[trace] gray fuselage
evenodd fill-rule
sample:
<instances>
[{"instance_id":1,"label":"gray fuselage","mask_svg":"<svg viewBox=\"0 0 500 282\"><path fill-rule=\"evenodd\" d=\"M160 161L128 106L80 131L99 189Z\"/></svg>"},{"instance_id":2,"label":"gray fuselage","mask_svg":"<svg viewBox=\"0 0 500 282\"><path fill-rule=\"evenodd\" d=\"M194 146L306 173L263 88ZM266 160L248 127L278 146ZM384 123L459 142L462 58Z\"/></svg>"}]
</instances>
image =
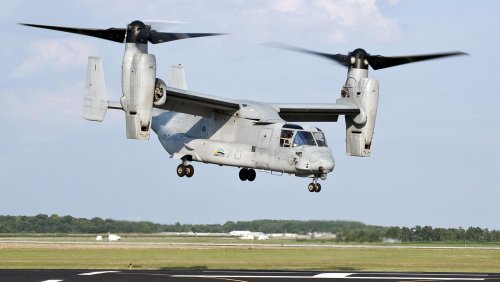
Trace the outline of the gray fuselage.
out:
<instances>
[{"instance_id":1,"label":"gray fuselage","mask_svg":"<svg viewBox=\"0 0 500 282\"><path fill-rule=\"evenodd\" d=\"M322 132L318 128L307 125L289 124L279 118L267 116L267 120L275 118L273 122L258 122L252 117L252 113L277 113L271 109L267 111L263 110L268 105L254 102L246 102L241 110L231 115L213 112L209 117L204 117L168 111L155 110L152 122L152 127L166 151L174 158L186 160L245 168L249 168L293 174L297 176L312 177L324 177L334 169L334 161L331 150L327 145Z\"/></svg>"}]
</instances>

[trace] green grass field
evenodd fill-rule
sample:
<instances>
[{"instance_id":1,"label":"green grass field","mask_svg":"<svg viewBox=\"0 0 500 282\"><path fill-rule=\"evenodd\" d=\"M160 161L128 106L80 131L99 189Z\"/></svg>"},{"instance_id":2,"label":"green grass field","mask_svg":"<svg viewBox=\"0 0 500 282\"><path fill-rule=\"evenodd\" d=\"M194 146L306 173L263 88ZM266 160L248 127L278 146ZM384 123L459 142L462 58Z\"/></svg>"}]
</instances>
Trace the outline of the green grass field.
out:
<instances>
[{"instance_id":1,"label":"green grass field","mask_svg":"<svg viewBox=\"0 0 500 282\"><path fill-rule=\"evenodd\" d=\"M62 237L28 237L0 238L0 268L7 269L128 269L131 262L134 269L260 269L305 270L356 271L377 271L470 272L500 272L500 249L482 249L468 248L457 249L401 248L374 248L374 244L366 245L368 247L347 248L343 245L332 245L332 242L324 243L325 247L318 247L322 242L318 242L313 246L292 246L305 243L287 240L267 241L262 245L239 245L235 246L219 245L212 246L198 245L183 246L176 243L222 244L227 243L258 243L262 241L244 241L235 239L213 238L171 238L148 236L125 236L123 241L117 244L108 242L96 243L93 236L66 236ZM286 241L287 246L270 246L269 244L281 244L281 241ZM448 247L451 245L433 244L426 244L431 246ZM488 244L487 247L498 247L498 244ZM36 243L20 242L31 241ZM463 247L463 243L457 245Z\"/></svg>"}]
</instances>

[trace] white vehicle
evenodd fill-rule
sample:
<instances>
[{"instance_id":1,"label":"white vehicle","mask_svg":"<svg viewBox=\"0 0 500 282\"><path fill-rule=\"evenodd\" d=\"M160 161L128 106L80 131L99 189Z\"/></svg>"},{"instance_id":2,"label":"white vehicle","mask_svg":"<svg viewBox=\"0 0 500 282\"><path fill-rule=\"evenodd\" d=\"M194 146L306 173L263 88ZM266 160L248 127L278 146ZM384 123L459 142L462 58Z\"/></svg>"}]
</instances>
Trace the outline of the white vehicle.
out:
<instances>
[{"instance_id":1,"label":"white vehicle","mask_svg":"<svg viewBox=\"0 0 500 282\"><path fill-rule=\"evenodd\" d=\"M275 46L316 55L330 59L348 68L347 79L336 102L316 104L312 103L267 103L216 97L187 90L183 68L179 66L173 68L169 86L162 80L156 77L156 57L148 52L148 41L154 44L187 38L218 35L214 33L176 33L160 32L140 21L134 21L125 28L92 29L25 24L24 25L91 36L126 44L122 67L122 96L119 102L108 101L101 59L97 57L89 57L83 115L86 120L103 121L107 109L119 109L125 111L126 133L129 139L149 139L151 129L155 132L166 151L181 162L177 169L177 176L192 177L195 171L190 162L201 162L240 168L238 177L243 181L255 181L257 170L292 174L296 176L312 178L307 190L318 193L321 189L318 179L324 180L335 167L334 158L321 130L314 126L297 122L336 122L340 115L344 115L346 123L346 150L348 155L366 157L370 156L377 110L379 91L379 81L368 78L368 65L375 69L380 69L418 61L464 54L460 52L397 57L372 56L362 49L357 49L346 55L322 53L283 45Z\"/></svg>"},{"instance_id":2,"label":"white vehicle","mask_svg":"<svg viewBox=\"0 0 500 282\"><path fill-rule=\"evenodd\" d=\"M108 241L117 241L121 240L121 236L109 233L108 234Z\"/></svg>"}]
</instances>

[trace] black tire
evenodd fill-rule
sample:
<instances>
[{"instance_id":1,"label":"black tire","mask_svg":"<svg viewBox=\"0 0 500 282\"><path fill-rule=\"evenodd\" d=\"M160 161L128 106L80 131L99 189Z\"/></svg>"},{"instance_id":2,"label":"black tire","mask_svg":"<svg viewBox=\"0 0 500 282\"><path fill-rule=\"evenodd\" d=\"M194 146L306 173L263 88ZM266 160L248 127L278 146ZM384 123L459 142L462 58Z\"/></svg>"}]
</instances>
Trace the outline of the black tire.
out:
<instances>
[{"instance_id":1,"label":"black tire","mask_svg":"<svg viewBox=\"0 0 500 282\"><path fill-rule=\"evenodd\" d=\"M309 193L310 192L315 192L316 190L316 185L314 183L310 183L308 186Z\"/></svg>"},{"instance_id":2,"label":"black tire","mask_svg":"<svg viewBox=\"0 0 500 282\"><path fill-rule=\"evenodd\" d=\"M176 171L178 176L181 177L185 176L186 174L186 167L182 164L181 164L178 166Z\"/></svg>"},{"instance_id":3,"label":"black tire","mask_svg":"<svg viewBox=\"0 0 500 282\"><path fill-rule=\"evenodd\" d=\"M239 177L241 181L244 181L248 179L248 170L244 168L242 169L241 169L239 173Z\"/></svg>"},{"instance_id":4,"label":"black tire","mask_svg":"<svg viewBox=\"0 0 500 282\"><path fill-rule=\"evenodd\" d=\"M250 169L246 172L248 172L247 175L247 179L250 181L254 181L256 177L256 173L254 169Z\"/></svg>"},{"instance_id":5,"label":"black tire","mask_svg":"<svg viewBox=\"0 0 500 282\"><path fill-rule=\"evenodd\" d=\"M192 165L189 165L185 166L186 175L185 173L185 175L189 178L193 176L194 174L194 167Z\"/></svg>"},{"instance_id":6,"label":"black tire","mask_svg":"<svg viewBox=\"0 0 500 282\"><path fill-rule=\"evenodd\" d=\"M321 184L317 183L316 185L316 189L315 192L318 193L321 191Z\"/></svg>"}]
</instances>

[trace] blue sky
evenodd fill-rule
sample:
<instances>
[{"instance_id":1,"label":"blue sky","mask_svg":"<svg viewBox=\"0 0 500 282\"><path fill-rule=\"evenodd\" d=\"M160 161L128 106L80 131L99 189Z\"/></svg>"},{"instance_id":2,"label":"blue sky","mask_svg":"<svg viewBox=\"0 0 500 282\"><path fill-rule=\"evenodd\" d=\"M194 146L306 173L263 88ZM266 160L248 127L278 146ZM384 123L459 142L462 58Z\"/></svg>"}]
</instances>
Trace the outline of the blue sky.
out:
<instances>
[{"instance_id":1,"label":"blue sky","mask_svg":"<svg viewBox=\"0 0 500 282\"><path fill-rule=\"evenodd\" d=\"M0 148L0 214L31 215L40 213L136 220L149 220L162 223L222 223L229 220L276 219L295 219L354 220L380 225L459 227L477 226L500 229L500 176L500 119L497 113L500 102L496 82L500 75L498 59L500 22L498 15L500 3L496 1L396 1L271 0L267 1L148 1L137 6L137 1L8 1L0 12L2 66L0 70L0 112L2 144ZM336 168L325 182L321 194L309 193L306 188L308 180L285 175L275 176L260 172L253 183L239 181L237 169L195 163L196 175L190 179L176 177L175 171L178 161L170 159L154 136L147 142L126 140L123 112L109 111L103 123L92 123L81 118L87 56L102 56L109 96L115 100L121 95L120 72L124 47L117 43L86 37L19 26L18 22L97 28L122 27L136 19L161 19L187 22L169 30L181 32L220 32L232 35L179 41L150 47L150 52L156 55L159 77L166 78L170 65L182 63L185 67L190 90L219 96L277 102L331 102L339 97L347 70L320 58L264 47L262 43L276 41L325 52L345 53L361 46L370 53L390 56L460 50L471 54L467 56L419 63L370 72L370 76L380 81L380 98L372 158L346 157L344 122L317 124L325 131L336 160Z\"/></svg>"}]
</instances>

